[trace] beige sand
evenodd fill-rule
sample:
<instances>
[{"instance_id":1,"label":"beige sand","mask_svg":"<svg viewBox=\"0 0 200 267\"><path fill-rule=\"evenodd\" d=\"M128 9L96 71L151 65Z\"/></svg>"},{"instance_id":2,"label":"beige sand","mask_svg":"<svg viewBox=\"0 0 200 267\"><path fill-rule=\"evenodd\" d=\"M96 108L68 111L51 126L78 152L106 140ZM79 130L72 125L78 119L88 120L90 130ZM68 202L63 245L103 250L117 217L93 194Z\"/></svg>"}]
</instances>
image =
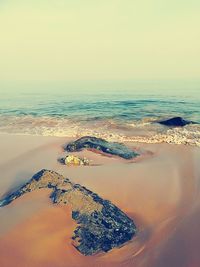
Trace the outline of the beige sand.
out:
<instances>
[{"instance_id":1,"label":"beige sand","mask_svg":"<svg viewBox=\"0 0 200 267\"><path fill-rule=\"evenodd\" d=\"M0 162L1 177L0 182L0 192L1 196L14 187L19 185L28 179L36 172L43 168L51 169L59 172L72 180L85 186L94 191L103 197L110 200L133 218L139 230L138 235L129 243L125 246L105 254L87 257L80 254L71 244L71 236L76 223L71 219L70 208L53 205L48 198L49 190L42 190L25 195L10 205L0 209L0 267L53 267L98 266L171 267L200 267L200 255L199 251L200 241L199 227L200 223L200 168L199 164L200 154L200 148L160 144L155 145L129 144L152 152L153 155L145 157L134 163L127 163L116 158L110 158L87 151L79 153L91 159L96 166L74 167L67 167L59 164L56 159L64 154L61 147L67 140L63 138L0 135L0 149L1 153Z\"/></svg>"}]
</instances>

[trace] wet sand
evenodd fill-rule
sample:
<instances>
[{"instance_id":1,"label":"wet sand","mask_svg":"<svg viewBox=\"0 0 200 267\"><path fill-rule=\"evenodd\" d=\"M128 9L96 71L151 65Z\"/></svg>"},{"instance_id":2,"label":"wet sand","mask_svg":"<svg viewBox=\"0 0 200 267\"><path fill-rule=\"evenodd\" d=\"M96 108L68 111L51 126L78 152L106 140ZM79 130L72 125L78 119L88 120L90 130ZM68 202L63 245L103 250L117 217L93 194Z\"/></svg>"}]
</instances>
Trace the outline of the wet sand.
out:
<instances>
[{"instance_id":1,"label":"wet sand","mask_svg":"<svg viewBox=\"0 0 200 267\"><path fill-rule=\"evenodd\" d=\"M1 177L0 182L0 195L3 196L7 192L31 178L34 173L44 168L51 169L64 175L73 181L85 186L98 194L102 197L110 200L130 216L134 220L139 230L137 236L130 242L121 248L113 250L109 253L86 257L82 255L73 247L71 237L76 224L71 218L70 207L53 205L48 198L49 191L45 189L28 194L18 199L10 205L0 209L0 267L76 267L97 266L172 267L200 267L200 255L199 251L200 241L199 225L200 221L200 168L199 164L200 154L200 148L181 145L157 144L138 144L126 143L131 146L148 151L147 155L133 163L115 158L110 158L88 151L79 152L80 156L85 156L93 161L94 166L76 167L67 167L58 163L56 159L65 154L62 149L62 145L68 141L66 138L50 137L0 135L0 149L1 153L0 164Z\"/></svg>"}]
</instances>

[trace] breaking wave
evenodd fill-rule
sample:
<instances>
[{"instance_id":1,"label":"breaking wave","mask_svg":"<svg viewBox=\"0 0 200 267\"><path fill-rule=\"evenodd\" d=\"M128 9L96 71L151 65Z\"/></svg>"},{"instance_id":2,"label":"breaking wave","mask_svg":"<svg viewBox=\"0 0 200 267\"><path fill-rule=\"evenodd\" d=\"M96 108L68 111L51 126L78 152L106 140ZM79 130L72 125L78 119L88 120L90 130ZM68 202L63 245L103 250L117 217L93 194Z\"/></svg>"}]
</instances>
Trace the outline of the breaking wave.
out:
<instances>
[{"instance_id":1,"label":"breaking wave","mask_svg":"<svg viewBox=\"0 0 200 267\"><path fill-rule=\"evenodd\" d=\"M90 135L104 138L108 140L125 142L126 141L145 143L160 143L181 144L197 146L200 146L200 125L196 124L188 125L182 128L181 127L175 128L170 128L160 125L155 122L159 117L144 118L140 120L131 121L110 119L103 119L77 120L67 117L36 116L28 115L18 116L0 115L0 133L31 135L46 136L69 137L79 137L87 135Z\"/></svg>"}]
</instances>

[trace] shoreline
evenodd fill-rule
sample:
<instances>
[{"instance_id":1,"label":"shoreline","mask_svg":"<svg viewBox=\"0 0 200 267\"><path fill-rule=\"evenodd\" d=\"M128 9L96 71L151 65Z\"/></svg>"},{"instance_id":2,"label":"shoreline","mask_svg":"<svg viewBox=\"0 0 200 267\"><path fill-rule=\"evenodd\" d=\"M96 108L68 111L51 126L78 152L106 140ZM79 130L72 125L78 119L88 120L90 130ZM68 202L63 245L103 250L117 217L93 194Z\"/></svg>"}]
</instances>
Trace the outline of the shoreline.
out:
<instances>
[{"instance_id":1,"label":"shoreline","mask_svg":"<svg viewBox=\"0 0 200 267\"><path fill-rule=\"evenodd\" d=\"M177 144L181 144L200 147L200 123L189 123L182 127L168 127L157 122L160 120L153 118L143 118L140 122L116 121L110 119L103 121L85 121L73 121L72 119L52 117L37 117L26 115L28 116L17 117L13 117L10 122L9 116L3 119L2 125L0 125L0 135L7 134L7 135L26 136L38 136L66 138L73 138L77 139L83 136L92 136L105 139L108 141L124 142L154 144L160 143Z\"/></svg>"}]
</instances>

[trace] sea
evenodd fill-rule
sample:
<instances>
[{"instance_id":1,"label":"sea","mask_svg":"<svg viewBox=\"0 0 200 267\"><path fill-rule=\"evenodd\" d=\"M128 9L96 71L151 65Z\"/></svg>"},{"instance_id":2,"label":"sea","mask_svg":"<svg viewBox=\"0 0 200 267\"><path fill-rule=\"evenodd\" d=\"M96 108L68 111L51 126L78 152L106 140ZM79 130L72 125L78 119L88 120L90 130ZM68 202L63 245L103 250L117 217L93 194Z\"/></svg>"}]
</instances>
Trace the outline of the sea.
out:
<instances>
[{"instance_id":1,"label":"sea","mask_svg":"<svg viewBox=\"0 0 200 267\"><path fill-rule=\"evenodd\" d=\"M171 88L163 90L154 90L141 88L137 89L129 87L127 90L123 88L115 90L97 88L99 90L79 90L62 87L40 90L37 88L29 90L30 88L22 90L11 90L1 86L0 97L0 133L23 135L31 135L73 137L76 138L87 135L100 137L109 140L125 142L124 141L151 143L159 143L164 142L168 143L181 144L200 146L200 90L198 87L193 90L180 90ZM160 125L157 121L179 116L196 123L183 127L171 128Z\"/></svg>"}]
</instances>

